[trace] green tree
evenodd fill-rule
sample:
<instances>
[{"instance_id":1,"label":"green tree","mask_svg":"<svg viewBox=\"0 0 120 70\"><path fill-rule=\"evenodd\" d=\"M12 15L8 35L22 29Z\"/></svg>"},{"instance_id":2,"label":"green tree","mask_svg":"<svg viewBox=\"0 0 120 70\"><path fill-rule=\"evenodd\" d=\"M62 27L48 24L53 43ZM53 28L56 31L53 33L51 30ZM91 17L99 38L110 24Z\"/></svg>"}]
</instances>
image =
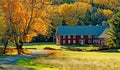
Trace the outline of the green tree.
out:
<instances>
[{"instance_id":1,"label":"green tree","mask_svg":"<svg viewBox=\"0 0 120 70\"><path fill-rule=\"evenodd\" d=\"M113 17L109 20L108 20L110 27L110 31L109 29L108 35L110 35L111 36L109 40L109 41L113 43L111 44L115 47L120 47L120 12L116 13L118 14L113 15Z\"/></svg>"}]
</instances>

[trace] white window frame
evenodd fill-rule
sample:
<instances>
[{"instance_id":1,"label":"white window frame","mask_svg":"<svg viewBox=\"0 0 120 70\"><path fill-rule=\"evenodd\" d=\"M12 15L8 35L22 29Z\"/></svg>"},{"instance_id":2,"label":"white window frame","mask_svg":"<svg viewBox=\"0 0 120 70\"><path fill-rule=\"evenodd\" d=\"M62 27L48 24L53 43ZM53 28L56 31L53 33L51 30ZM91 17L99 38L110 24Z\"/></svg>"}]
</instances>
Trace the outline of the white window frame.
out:
<instances>
[{"instance_id":1,"label":"white window frame","mask_svg":"<svg viewBox=\"0 0 120 70\"><path fill-rule=\"evenodd\" d=\"M73 40L73 44L77 43L76 42L76 40Z\"/></svg>"},{"instance_id":2,"label":"white window frame","mask_svg":"<svg viewBox=\"0 0 120 70\"><path fill-rule=\"evenodd\" d=\"M71 42L71 40L68 40L68 44L72 43Z\"/></svg>"},{"instance_id":3,"label":"white window frame","mask_svg":"<svg viewBox=\"0 0 120 70\"><path fill-rule=\"evenodd\" d=\"M91 35L88 35L88 38L92 38Z\"/></svg>"},{"instance_id":4,"label":"white window frame","mask_svg":"<svg viewBox=\"0 0 120 70\"><path fill-rule=\"evenodd\" d=\"M69 39L72 37L69 35L68 38Z\"/></svg>"},{"instance_id":5,"label":"white window frame","mask_svg":"<svg viewBox=\"0 0 120 70\"><path fill-rule=\"evenodd\" d=\"M92 42L96 44L96 40L92 40L94 41Z\"/></svg>"},{"instance_id":6,"label":"white window frame","mask_svg":"<svg viewBox=\"0 0 120 70\"><path fill-rule=\"evenodd\" d=\"M92 43L92 40L88 40L88 43Z\"/></svg>"},{"instance_id":7,"label":"white window frame","mask_svg":"<svg viewBox=\"0 0 120 70\"><path fill-rule=\"evenodd\" d=\"M83 36L85 35L81 35L81 38L85 37Z\"/></svg>"},{"instance_id":8,"label":"white window frame","mask_svg":"<svg viewBox=\"0 0 120 70\"><path fill-rule=\"evenodd\" d=\"M66 40L63 40L63 44L67 43L66 42Z\"/></svg>"},{"instance_id":9,"label":"white window frame","mask_svg":"<svg viewBox=\"0 0 120 70\"><path fill-rule=\"evenodd\" d=\"M84 45L84 40L82 38L80 41L81 46L82 45Z\"/></svg>"},{"instance_id":10,"label":"white window frame","mask_svg":"<svg viewBox=\"0 0 120 70\"><path fill-rule=\"evenodd\" d=\"M100 44L100 42L101 41L97 40L97 44Z\"/></svg>"}]
</instances>

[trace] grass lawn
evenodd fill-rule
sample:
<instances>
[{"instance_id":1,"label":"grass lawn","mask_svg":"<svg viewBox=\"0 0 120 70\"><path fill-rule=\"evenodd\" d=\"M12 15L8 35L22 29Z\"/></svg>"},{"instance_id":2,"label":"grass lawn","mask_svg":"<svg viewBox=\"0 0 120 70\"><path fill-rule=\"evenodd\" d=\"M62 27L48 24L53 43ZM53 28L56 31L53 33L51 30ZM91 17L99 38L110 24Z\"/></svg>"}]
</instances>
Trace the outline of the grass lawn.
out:
<instances>
[{"instance_id":1,"label":"grass lawn","mask_svg":"<svg viewBox=\"0 0 120 70\"><path fill-rule=\"evenodd\" d=\"M59 50L59 53L55 54L56 55L51 55L47 57L39 57L35 59L22 59L18 61L17 60L17 64L25 67L30 68L34 70L120 70L120 53L114 52L115 53L105 52L85 52L69 51L65 51L61 50L61 51ZM52 47L50 48L61 49L62 46L58 46L54 43L26 43L28 44L24 44L24 48L31 48L42 49L46 47ZM85 49L85 48L90 49L91 49L91 47L83 47L73 46L73 47ZM93 47L92 47L93 50L95 48Z\"/></svg>"},{"instance_id":2,"label":"grass lawn","mask_svg":"<svg viewBox=\"0 0 120 70\"><path fill-rule=\"evenodd\" d=\"M82 46L76 45L70 46L68 45L64 46L60 46L56 45L56 43L49 42L45 42L43 43L25 43L23 47L26 48L32 48L41 49L39 50L46 48L44 47L48 47L56 49L63 49L60 47L73 47L83 49L90 49L92 47L86 46Z\"/></svg>"},{"instance_id":3,"label":"grass lawn","mask_svg":"<svg viewBox=\"0 0 120 70\"><path fill-rule=\"evenodd\" d=\"M61 49L61 46L55 45L57 44L53 43L49 42L51 43L47 42L45 43L25 43L23 47L26 48L30 48L43 49L46 47L49 47L57 49Z\"/></svg>"},{"instance_id":4,"label":"grass lawn","mask_svg":"<svg viewBox=\"0 0 120 70\"><path fill-rule=\"evenodd\" d=\"M120 70L120 53L110 53L106 52L108 53L98 52L83 52L67 51L61 51L61 52L55 55L53 55L46 57L39 57L35 59L30 60L30 62L28 61L23 60L23 59L17 62L18 65L21 65L29 68L33 68L35 70ZM25 63L30 63L28 64L23 64ZM31 65L32 64L34 65Z\"/></svg>"}]
</instances>

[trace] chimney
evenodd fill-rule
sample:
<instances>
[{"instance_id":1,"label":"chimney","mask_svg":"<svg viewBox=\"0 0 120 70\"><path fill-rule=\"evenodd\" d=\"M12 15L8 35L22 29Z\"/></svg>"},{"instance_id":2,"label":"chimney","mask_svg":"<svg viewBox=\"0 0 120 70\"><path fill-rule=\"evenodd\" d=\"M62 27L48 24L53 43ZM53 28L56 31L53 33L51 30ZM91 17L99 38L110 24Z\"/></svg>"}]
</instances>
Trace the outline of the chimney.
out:
<instances>
[{"instance_id":1,"label":"chimney","mask_svg":"<svg viewBox=\"0 0 120 70\"><path fill-rule=\"evenodd\" d=\"M107 21L103 20L105 21L102 21L102 26L107 26Z\"/></svg>"}]
</instances>

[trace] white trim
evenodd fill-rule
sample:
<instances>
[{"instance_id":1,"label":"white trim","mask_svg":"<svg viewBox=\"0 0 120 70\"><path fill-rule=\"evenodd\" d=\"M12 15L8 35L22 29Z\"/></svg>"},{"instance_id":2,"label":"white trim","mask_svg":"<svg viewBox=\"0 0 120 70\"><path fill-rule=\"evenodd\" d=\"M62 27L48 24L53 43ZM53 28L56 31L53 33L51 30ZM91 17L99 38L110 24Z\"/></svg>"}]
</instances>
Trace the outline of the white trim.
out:
<instances>
[{"instance_id":1,"label":"white trim","mask_svg":"<svg viewBox=\"0 0 120 70\"><path fill-rule=\"evenodd\" d=\"M83 36L85 35L81 35L81 38L85 37Z\"/></svg>"},{"instance_id":2,"label":"white trim","mask_svg":"<svg viewBox=\"0 0 120 70\"><path fill-rule=\"evenodd\" d=\"M70 37L72 36L68 35L68 39L72 38Z\"/></svg>"},{"instance_id":3,"label":"white trim","mask_svg":"<svg viewBox=\"0 0 120 70\"><path fill-rule=\"evenodd\" d=\"M84 40L82 40L84 39L80 40L80 44L83 45L84 45Z\"/></svg>"},{"instance_id":4,"label":"white trim","mask_svg":"<svg viewBox=\"0 0 120 70\"><path fill-rule=\"evenodd\" d=\"M63 40L63 44L67 43L66 42L66 40Z\"/></svg>"},{"instance_id":5,"label":"white trim","mask_svg":"<svg viewBox=\"0 0 120 70\"><path fill-rule=\"evenodd\" d=\"M88 43L92 43L92 40L88 40Z\"/></svg>"},{"instance_id":6,"label":"white trim","mask_svg":"<svg viewBox=\"0 0 120 70\"><path fill-rule=\"evenodd\" d=\"M68 40L68 44L72 43L71 42L71 40Z\"/></svg>"},{"instance_id":7,"label":"white trim","mask_svg":"<svg viewBox=\"0 0 120 70\"><path fill-rule=\"evenodd\" d=\"M76 42L76 40L73 40L73 44L77 43Z\"/></svg>"},{"instance_id":8,"label":"white trim","mask_svg":"<svg viewBox=\"0 0 120 70\"><path fill-rule=\"evenodd\" d=\"M92 38L91 35L88 35L88 38Z\"/></svg>"}]
</instances>

